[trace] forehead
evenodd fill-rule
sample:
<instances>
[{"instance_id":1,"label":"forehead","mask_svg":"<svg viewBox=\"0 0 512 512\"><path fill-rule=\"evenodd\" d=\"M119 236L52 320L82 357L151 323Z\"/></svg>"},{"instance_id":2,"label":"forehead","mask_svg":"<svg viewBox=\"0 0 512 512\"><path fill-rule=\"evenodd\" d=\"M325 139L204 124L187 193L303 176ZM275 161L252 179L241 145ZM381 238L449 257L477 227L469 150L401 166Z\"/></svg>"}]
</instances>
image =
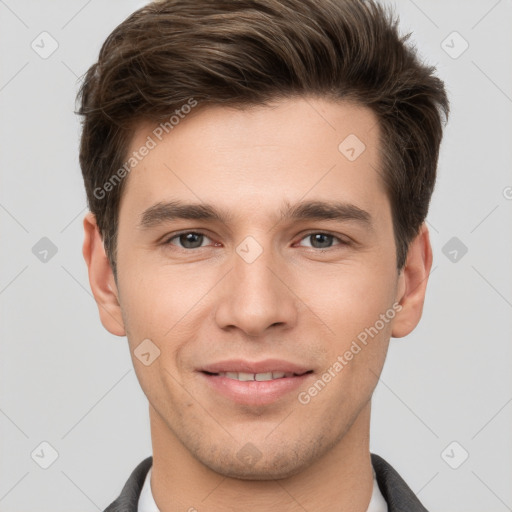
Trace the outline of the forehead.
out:
<instances>
[{"instance_id":1,"label":"forehead","mask_svg":"<svg viewBox=\"0 0 512 512\"><path fill-rule=\"evenodd\" d=\"M335 102L314 98L298 98L277 101L269 106L252 107L243 110L219 106L199 108L165 125L146 122L138 126L131 141L128 158L138 152L136 164L128 174L121 204L139 212L158 201L179 197L199 202L216 203L242 211L245 205L259 211L282 207L282 200L293 203L302 198L353 199L354 194L370 206L377 196L385 194L383 183L379 175L380 157L379 125L375 114L368 108L345 102Z\"/></svg>"}]
</instances>

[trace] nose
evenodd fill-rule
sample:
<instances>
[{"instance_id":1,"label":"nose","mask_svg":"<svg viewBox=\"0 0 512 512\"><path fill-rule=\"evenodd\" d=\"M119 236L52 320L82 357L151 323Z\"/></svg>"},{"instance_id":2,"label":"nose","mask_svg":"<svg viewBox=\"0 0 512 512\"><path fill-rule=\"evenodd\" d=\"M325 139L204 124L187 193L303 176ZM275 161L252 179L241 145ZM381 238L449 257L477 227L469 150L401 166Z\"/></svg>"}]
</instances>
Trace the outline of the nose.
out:
<instances>
[{"instance_id":1,"label":"nose","mask_svg":"<svg viewBox=\"0 0 512 512\"><path fill-rule=\"evenodd\" d=\"M236 253L233 254L233 266L231 270L222 281L215 316L217 324L223 329L233 329L237 328L244 332L247 336L256 337L264 335L269 328L289 329L296 324L298 315L297 304L298 298L294 295L290 276L285 267L285 262L274 256L270 250L265 250L252 262Z\"/></svg>"}]
</instances>

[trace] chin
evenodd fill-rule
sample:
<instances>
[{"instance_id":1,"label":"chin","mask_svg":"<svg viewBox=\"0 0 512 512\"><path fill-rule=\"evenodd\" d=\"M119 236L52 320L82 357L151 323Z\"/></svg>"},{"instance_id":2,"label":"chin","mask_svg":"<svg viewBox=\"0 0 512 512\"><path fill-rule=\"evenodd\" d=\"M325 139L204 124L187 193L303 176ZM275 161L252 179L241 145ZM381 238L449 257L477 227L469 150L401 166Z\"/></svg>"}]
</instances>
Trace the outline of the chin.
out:
<instances>
[{"instance_id":1,"label":"chin","mask_svg":"<svg viewBox=\"0 0 512 512\"><path fill-rule=\"evenodd\" d=\"M296 446L287 445L283 443L278 448L270 446L265 448L266 454L249 441L241 448L234 448L230 449L226 447L211 451L209 454L195 454L196 458L203 464L216 473L225 477L243 480L258 480L262 481L284 479L300 473L313 464L321 454L315 449L310 446L305 445L299 441Z\"/></svg>"},{"instance_id":2,"label":"chin","mask_svg":"<svg viewBox=\"0 0 512 512\"><path fill-rule=\"evenodd\" d=\"M260 481L284 479L292 476L304 469L297 461L290 461L283 464L281 460L277 467L272 461L259 461L253 465L246 464L233 460L222 463L218 461L212 464L207 464L211 470L222 476L235 479L251 481Z\"/></svg>"}]
</instances>

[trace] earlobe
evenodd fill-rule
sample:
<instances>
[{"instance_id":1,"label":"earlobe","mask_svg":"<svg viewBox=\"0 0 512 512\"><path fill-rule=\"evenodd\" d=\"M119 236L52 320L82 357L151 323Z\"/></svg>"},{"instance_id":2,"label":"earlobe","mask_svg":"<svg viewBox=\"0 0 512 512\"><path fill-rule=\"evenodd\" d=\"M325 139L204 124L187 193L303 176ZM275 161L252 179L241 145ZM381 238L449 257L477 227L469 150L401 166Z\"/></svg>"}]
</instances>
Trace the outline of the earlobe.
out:
<instances>
[{"instance_id":1,"label":"earlobe","mask_svg":"<svg viewBox=\"0 0 512 512\"><path fill-rule=\"evenodd\" d=\"M111 333L118 336L125 336L126 334L122 317L120 304L118 298L118 293L110 263L106 255L94 214L88 212L84 218L83 224L84 228L84 240L82 252L88 268L89 281L92 293L98 306L101 321L104 327Z\"/></svg>"},{"instance_id":2,"label":"earlobe","mask_svg":"<svg viewBox=\"0 0 512 512\"><path fill-rule=\"evenodd\" d=\"M432 250L427 225L423 224L418 234L409 246L406 263L399 276L398 289L396 300L402 308L393 321L392 336L398 338L406 336L416 327L420 320L422 313L428 279L432 264Z\"/></svg>"}]
</instances>

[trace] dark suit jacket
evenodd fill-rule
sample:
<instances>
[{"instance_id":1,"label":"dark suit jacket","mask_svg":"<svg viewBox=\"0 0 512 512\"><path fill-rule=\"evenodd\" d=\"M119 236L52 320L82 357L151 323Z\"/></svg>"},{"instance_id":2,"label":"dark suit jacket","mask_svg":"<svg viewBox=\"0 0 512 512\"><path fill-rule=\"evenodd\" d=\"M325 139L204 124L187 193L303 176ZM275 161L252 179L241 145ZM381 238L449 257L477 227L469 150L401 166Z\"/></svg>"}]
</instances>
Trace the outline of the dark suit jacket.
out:
<instances>
[{"instance_id":1,"label":"dark suit jacket","mask_svg":"<svg viewBox=\"0 0 512 512\"><path fill-rule=\"evenodd\" d=\"M392 466L387 463L383 458L375 454L371 454L372 464L375 470L377 482L383 496L387 502L389 512L429 512L423 506L409 487ZM134 469L122 490L120 496L103 512L137 512L138 500L141 493L145 478L152 464L152 455L144 460Z\"/></svg>"}]
</instances>

